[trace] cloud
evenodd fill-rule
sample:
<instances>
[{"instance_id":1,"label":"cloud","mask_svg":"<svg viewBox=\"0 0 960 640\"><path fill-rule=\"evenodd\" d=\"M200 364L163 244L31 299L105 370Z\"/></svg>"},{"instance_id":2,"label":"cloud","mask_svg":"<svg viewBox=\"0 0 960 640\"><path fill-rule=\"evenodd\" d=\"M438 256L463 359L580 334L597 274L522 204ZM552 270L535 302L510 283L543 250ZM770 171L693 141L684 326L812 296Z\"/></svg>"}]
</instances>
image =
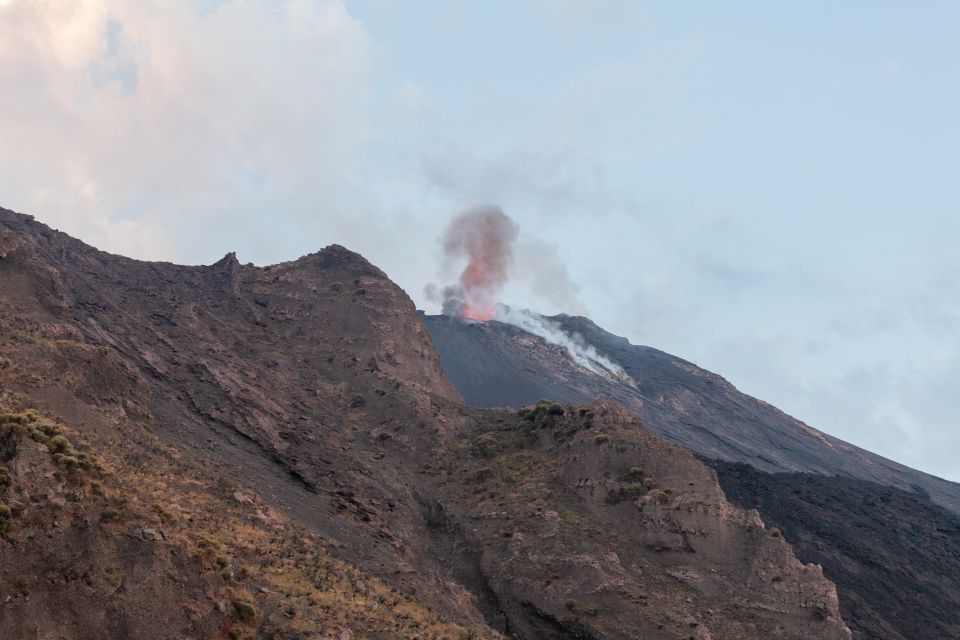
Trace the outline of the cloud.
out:
<instances>
[{"instance_id":1,"label":"cloud","mask_svg":"<svg viewBox=\"0 0 960 640\"><path fill-rule=\"evenodd\" d=\"M947 362L936 364L928 362L920 366L888 363L852 369L836 374L828 374L799 388L796 394L799 415L809 419L820 428L902 463L949 479L958 480L955 452L960 448L960 432L954 391L960 383L960 360L955 349Z\"/></svg>"},{"instance_id":2,"label":"cloud","mask_svg":"<svg viewBox=\"0 0 960 640\"><path fill-rule=\"evenodd\" d=\"M396 103L405 108L413 110L422 108L426 102L424 87L410 81L407 81L397 89L393 96Z\"/></svg>"},{"instance_id":3,"label":"cloud","mask_svg":"<svg viewBox=\"0 0 960 640\"><path fill-rule=\"evenodd\" d=\"M587 310L581 298L581 286L573 281L568 271L564 257L556 245L543 238L526 235L518 244L514 259L513 280L522 284L525 289L526 304L536 304L540 312L549 313L561 312L576 315L587 315Z\"/></svg>"},{"instance_id":4,"label":"cloud","mask_svg":"<svg viewBox=\"0 0 960 640\"><path fill-rule=\"evenodd\" d=\"M305 219L353 200L359 151L371 128L362 106L370 87L370 38L338 0L265 2L242 0L209 4L202 13L192 1L124 2L119 0L59 1L12 0L0 9L0 141L0 189L6 206L25 211L105 248L141 257L193 259L210 248L196 238L198 228L230 234L232 222L247 213L277 207L286 218Z\"/></svg>"}]
</instances>

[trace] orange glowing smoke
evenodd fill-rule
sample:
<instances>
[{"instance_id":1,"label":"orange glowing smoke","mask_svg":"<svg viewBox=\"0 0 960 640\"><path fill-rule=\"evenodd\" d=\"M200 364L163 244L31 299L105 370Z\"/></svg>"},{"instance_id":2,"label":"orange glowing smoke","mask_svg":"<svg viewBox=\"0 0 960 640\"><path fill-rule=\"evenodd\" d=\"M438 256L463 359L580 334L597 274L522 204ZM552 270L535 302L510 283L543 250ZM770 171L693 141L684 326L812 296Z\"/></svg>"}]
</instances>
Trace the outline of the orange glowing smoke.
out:
<instances>
[{"instance_id":1,"label":"orange glowing smoke","mask_svg":"<svg viewBox=\"0 0 960 640\"><path fill-rule=\"evenodd\" d=\"M480 321L489 320L493 317L499 293L508 280L513 254L513 247L518 231L516 224L497 207L485 206L464 211L452 219L443 237L443 246L448 257L468 259L468 263L459 278L459 286L448 288L447 299L444 304L445 312L454 312L464 317Z\"/></svg>"}]
</instances>

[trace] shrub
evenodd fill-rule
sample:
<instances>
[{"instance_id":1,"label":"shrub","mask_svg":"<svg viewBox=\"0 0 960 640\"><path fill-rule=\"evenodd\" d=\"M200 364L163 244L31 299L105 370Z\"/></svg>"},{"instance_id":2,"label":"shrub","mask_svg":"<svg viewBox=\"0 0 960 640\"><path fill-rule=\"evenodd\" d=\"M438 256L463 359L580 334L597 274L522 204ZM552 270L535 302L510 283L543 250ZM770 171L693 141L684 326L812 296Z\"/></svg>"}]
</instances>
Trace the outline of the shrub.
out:
<instances>
[{"instance_id":1,"label":"shrub","mask_svg":"<svg viewBox=\"0 0 960 640\"><path fill-rule=\"evenodd\" d=\"M565 603L565 608L569 611L575 611L578 606L578 600L570 598Z\"/></svg>"},{"instance_id":2,"label":"shrub","mask_svg":"<svg viewBox=\"0 0 960 640\"><path fill-rule=\"evenodd\" d=\"M447 633L444 637L454 640L471 640L473 637L471 633L465 628L456 624L452 624L447 628Z\"/></svg>"},{"instance_id":3,"label":"shrub","mask_svg":"<svg viewBox=\"0 0 960 640\"><path fill-rule=\"evenodd\" d=\"M230 560L224 552L221 543L206 532L200 532L195 537L196 544L199 552L198 556L207 563L220 570L226 569L230 564Z\"/></svg>"},{"instance_id":4,"label":"shrub","mask_svg":"<svg viewBox=\"0 0 960 640\"><path fill-rule=\"evenodd\" d=\"M600 609L599 605L594 603L590 603L592 604L587 605L583 608L583 612L587 615L591 616L595 616L599 614Z\"/></svg>"},{"instance_id":5,"label":"shrub","mask_svg":"<svg viewBox=\"0 0 960 640\"><path fill-rule=\"evenodd\" d=\"M5 504L0 504L0 535L6 534L12 531L14 526L12 512L9 506Z\"/></svg>"},{"instance_id":6,"label":"shrub","mask_svg":"<svg viewBox=\"0 0 960 640\"><path fill-rule=\"evenodd\" d=\"M654 487L655 483L654 479L651 477L645 477L642 482L643 486L647 489L650 489Z\"/></svg>"},{"instance_id":7,"label":"shrub","mask_svg":"<svg viewBox=\"0 0 960 640\"><path fill-rule=\"evenodd\" d=\"M774 527L770 529L770 533L771 537L778 538L782 536L782 533L780 529L776 527Z\"/></svg>"},{"instance_id":8,"label":"shrub","mask_svg":"<svg viewBox=\"0 0 960 640\"><path fill-rule=\"evenodd\" d=\"M597 445L600 445L605 443L609 441L609 436L608 436L604 434L599 434L595 436L594 440Z\"/></svg>"},{"instance_id":9,"label":"shrub","mask_svg":"<svg viewBox=\"0 0 960 640\"><path fill-rule=\"evenodd\" d=\"M231 602L239 618L246 622L251 622L257 617L258 612L254 604L252 595L245 591L235 591L231 598Z\"/></svg>"},{"instance_id":10,"label":"shrub","mask_svg":"<svg viewBox=\"0 0 960 640\"><path fill-rule=\"evenodd\" d=\"M631 497L636 497L640 495L644 492L646 488L644 484L640 482L632 482L625 485L623 490L625 495Z\"/></svg>"},{"instance_id":11,"label":"shrub","mask_svg":"<svg viewBox=\"0 0 960 640\"><path fill-rule=\"evenodd\" d=\"M654 489L649 493L650 497L654 499L658 504L665 505L670 502L670 497L667 491L660 489Z\"/></svg>"},{"instance_id":12,"label":"shrub","mask_svg":"<svg viewBox=\"0 0 960 640\"><path fill-rule=\"evenodd\" d=\"M122 518L122 512L118 507L107 506L101 512L100 517L100 521L105 523L110 522L119 522Z\"/></svg>"},{"instance_id":13,"label":"shrub","mask_svg":"<svg viewBox=\"0 0 960 640\"><path fill-rule=\"evenodd\" d=\"M71 479L75 479L75 474L81 470L100 470L101 466L86 443L81 443L78 451L64 434L61 426L41 416L31 409L17 414L8 412L0 413L0 440L5 440L14 436L24 436L46 446L60 470L66 473ZM13 445L7 441L8 447Z\"/></svg>"},{"instance_id":14,"label":"shrub","mask_svg":"<svg viewBox=\"0 0 960 640\"><path fill-rule=\"evenodd\" d=\"M119 568L112 566L104 567L104 571L107 581L114 587L119 587L123 581L124 575Z\"/></svg>"},{"instance_id":15,"label":"shrub","mask_svg":"<svg viewBox=\"0 0 960 640\"><path fill-rule=\"evenodd\" d=\"M80 460L76 456L66 454L56 453L53 457L59 468L68 475L72 475L79 471L82 467Z\"/></svg>"},{"instance_id":16,"label":"shrub","mask_svg":"<svg viewBox=\"0 0 960 640\"><path fill-rule=\"evenodd\" d=\"M349 398L349 406L352 408L359 408L365 405L365 400L364 396L358 393L353 393Z\"/></svg>"},{"instance_id":17,"label":"shrub","mask_svg":"<svg viewBox=\"0 0 960 640\"><path fill-rule=\"evenodd\" d=\"M491 457L498 451L500 447L495 437L489 432L478 437L474 442L474 447L479 454L484 457Z\"/></svg>"},{"instance_id":18,"label":"shrub","mask_svg":"<svg viewBox=\"0 0 960 640\"><path fill-rule=\"evenodd\" d=\"M0 489L12 486L12 479L6 466L0 463Z\"/></svg>"},{"instance_id":19,"label":"shrub","mask_svg":"<svg viewBox=\"0 0 960 640\"><path fill-rule=\"evenodd\" d=\"M565 411L564 407L558 403L551 403L547 409L548 415L556 416L560 416L564 415Z\"/></svg>"},{"instance_id":20,"label":"shrub","mask_svg":"<svg viewBox=\"0 0 960 640\"><path fill-rule=\"evenodd\" d=\"M208 533L204 532L200 532L195 537L198 548L205 550L212 549L217 551L220 547L220 543Z\"/></svg>"},{"instance_id":21,"label":"shrub","mask_svg":"<svg viewBox=\"0 0 960 640\"><path fill-rule=\"evenodd\" d=\"M62 435L57 435L52 437L47 444L48 448L52 454L62 454L68 456L74 456L76 452L68 439Z\"/></svg>"}]
</instances>

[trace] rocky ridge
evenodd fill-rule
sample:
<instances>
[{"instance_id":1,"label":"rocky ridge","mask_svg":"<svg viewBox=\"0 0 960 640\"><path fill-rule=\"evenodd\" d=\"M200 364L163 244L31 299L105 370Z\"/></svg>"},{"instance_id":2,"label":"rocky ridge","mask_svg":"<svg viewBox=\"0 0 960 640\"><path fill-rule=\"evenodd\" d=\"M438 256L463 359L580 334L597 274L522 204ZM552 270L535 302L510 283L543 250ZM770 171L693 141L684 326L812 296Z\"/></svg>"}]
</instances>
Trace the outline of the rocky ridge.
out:
<instances>
[{"instance_id":1,"label":"rocky ridge","mask_svg":"<svg viewBox=\"0 0 960 640\"><path fill-rule=\"evenodd\" d=\"M523 638L848 638L833 586L815 565L800 564L789 544L766 528L758 515L727 503L712 471L684 451L649 434L636 418L610 405L534 405L521 412L470 410L446 378L429 336L405 293L363 258L336 245L291 263L262 268L242 264L232 255L206 268L139 262L97 251L21 215L0 209L0 349L3 402L14 415L32 414L72 431L101 459L103 496L85 487L73 503L79 511L51 517L71 536L87 533L68 560L47 559L28 568L17 559L34 544L39 558L48 526L11 511L11 529L0 543L0 631L49 625L55 612L24 603L52 602L72 614L60 618L75 639L121 632L131 637L496 637L505 633ZM184 612L177 630L146 613L132 579L109 591L118 571L137 576L136 562L176 574L149 587L168 607ZM18 446L5 499L22 503L25 495L75 491L54 470L52 490L23 469ZM86 605L65 584L78 562L96 577ZM89 631L81 612L93 603L117 613ZM101 514L114 500L131 505L118 522ZM30 440L29 455L50 455L50 444ZM28 596L15 592L19 575L32 580ZM118 537L151 552L118 551ZM7 610L19 596L26 606Z\"/></svg>"}]
</instances>

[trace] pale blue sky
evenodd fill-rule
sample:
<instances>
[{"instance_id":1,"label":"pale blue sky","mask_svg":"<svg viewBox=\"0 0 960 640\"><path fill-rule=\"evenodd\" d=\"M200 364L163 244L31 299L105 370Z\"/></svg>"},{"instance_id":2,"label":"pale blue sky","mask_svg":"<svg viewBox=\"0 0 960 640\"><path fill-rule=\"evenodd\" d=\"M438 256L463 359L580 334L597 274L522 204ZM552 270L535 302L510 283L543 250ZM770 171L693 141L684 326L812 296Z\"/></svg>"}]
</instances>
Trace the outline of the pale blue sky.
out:
<instances>
[{"instance_id":1,"label":"pale blue sky","mask_svg":"<svg viewBox=\"0 0 960 640\"><path fill-rule=\"evenodd\" d=\"M230 250L258 264L287 260L335 241L358 250L396 279L422 307L436 310L422 293L425 283L445 281L435 242L447 219L465 205L496 203L518 222L522 233L515 274L503 301L545 312L583 312L613 332L693 360L829 433L932 473L960 481L960 159L959 4L952 2L632 2L612 0L530 0L526 2L326 1L209 1L199 13L191 2L147 3L99 0L74 13L0 1L0 95L18 97L0 102L0 204L28 212L100 246L139 257L210 263Z\"/></svg>"}]
</instances>

